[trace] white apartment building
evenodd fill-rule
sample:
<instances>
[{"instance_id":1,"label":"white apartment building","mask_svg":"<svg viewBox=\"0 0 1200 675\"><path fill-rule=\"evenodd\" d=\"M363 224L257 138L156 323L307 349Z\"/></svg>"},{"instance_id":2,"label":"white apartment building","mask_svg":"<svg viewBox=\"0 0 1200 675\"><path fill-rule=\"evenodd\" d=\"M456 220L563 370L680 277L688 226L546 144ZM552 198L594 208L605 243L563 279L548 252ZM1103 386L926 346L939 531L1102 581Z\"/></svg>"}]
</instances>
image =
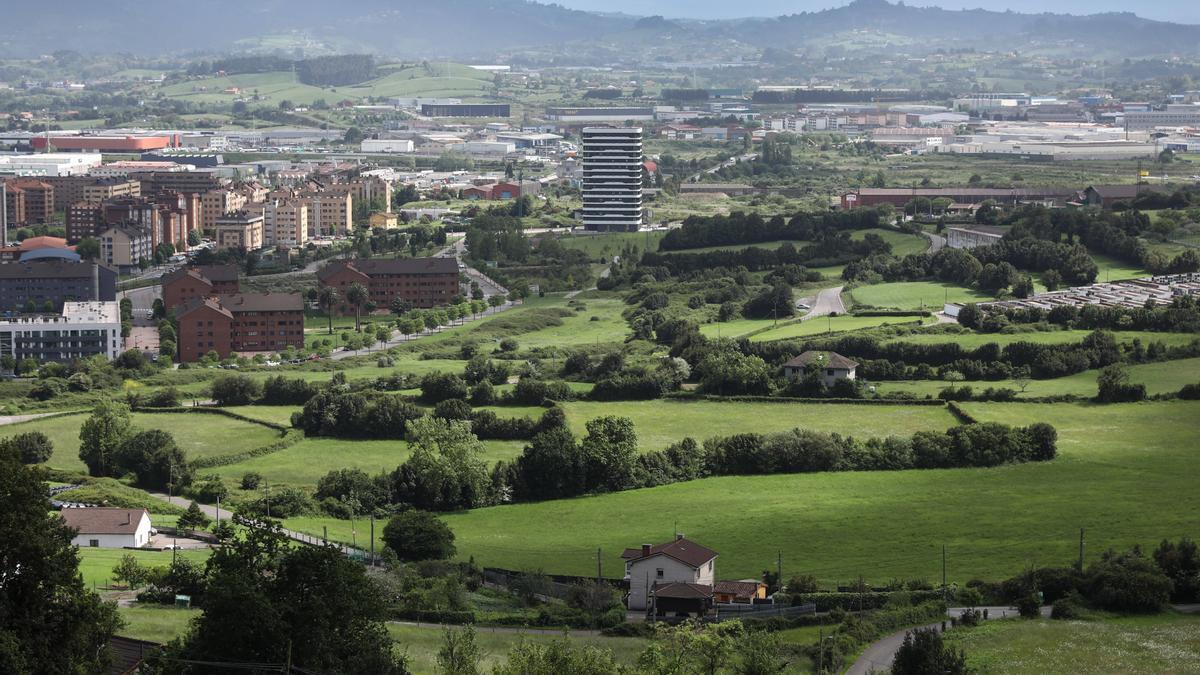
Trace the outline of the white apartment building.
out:
<instances>
[{"instance_id":1,"label":"white apartment building","mask_svg":"<svg viewBox=\"0 0 1200 675\"><path fill-rule=\"evenodd\" d=\"M582 220L586 229L602 231L637 231L643 222L642 197L642 176L643 148L641 127L585 127L582 131Z\"/></svg>"},{"instance_id":2,"label":"white apartment building","mask_svg":"<svg viewBox=\"0 0 1200 675\"><path fill-rule=\"evenodd\" d=\"M61 314L23 315L0 320L0 356L12 356L18 361L25 358L34 358L40 361L66 362L99 354L110 360L116 358L121 352L121 323L118 302L65 302Z\"/></svg>"},{"instance_id":3,"label":"white apartment building","mask_svg":"<svg viewBox=\"0 0 1200 675\"><path fill-rule=\"evenodd\" d=\"M264 205L264 244L269 247L301 248L308 242L309 220L309 205L300 200L273 200Z\"/></svg>"}]
</instances>

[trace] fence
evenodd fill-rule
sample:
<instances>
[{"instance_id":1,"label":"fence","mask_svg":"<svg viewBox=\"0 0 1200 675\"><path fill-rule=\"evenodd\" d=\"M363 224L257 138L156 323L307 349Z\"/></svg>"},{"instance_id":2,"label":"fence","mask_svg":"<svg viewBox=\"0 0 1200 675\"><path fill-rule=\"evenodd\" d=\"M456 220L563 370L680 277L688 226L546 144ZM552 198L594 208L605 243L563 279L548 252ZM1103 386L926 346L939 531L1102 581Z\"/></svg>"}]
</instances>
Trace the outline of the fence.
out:
<instances>
[{"instance_id":1,"label":"fence","mask_svg":"<svg viewBox=\"0 0 1200 675\"><path fill-rule=\"evenodd\" d=\"M767 618L776 616L788 618L816 613L817 606L811 603L802 605L790 606L779 604L757 604L753 605L741 604L725 604L715 604L716 615L722 619L737 618Z\"/></svg>"}]
</instances>

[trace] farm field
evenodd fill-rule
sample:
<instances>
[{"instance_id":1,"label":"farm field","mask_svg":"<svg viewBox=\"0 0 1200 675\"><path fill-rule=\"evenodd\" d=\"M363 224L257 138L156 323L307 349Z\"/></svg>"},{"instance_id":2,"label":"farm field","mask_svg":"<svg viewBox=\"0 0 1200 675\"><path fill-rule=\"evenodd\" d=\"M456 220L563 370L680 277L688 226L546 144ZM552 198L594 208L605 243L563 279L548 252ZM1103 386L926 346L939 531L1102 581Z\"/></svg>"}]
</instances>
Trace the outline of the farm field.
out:
<instances>
[{"instance_id":1,"label":"farm field","mask_svg":"<svg viewBox=\"0 0 1200 675\"><path fill-rule=\"evenodd\" d=\"M817 317L808 321L796 322L771 330L756 334L750 337L751 342L762 342L785 339L817 336L888 325L912 325L933 323L934 319L927 317L863 317L843 315L834 317Z\"/></svg>"},{"instance_id":2,"label":"farm field","mask_svg":"<svg viewBox=\"0 0 1200 675\"><path fill-rule=\"evenodd\" d=\"M1089 557L1109 547L1149 546L1164 538L1195 535L1193 515L1200 506L1193 480L1200 430L1182 421L1200 417L1200 402L1173 401L1131 404L963 404L981 420L1023 424L1041 420L1057 426L1060 456L1052 462L990 468L724 477L605 495L541 503L500 506L444 516L456 534L459 557L513 569L535 566L559 573L587 574L594 569L596 547L603 548L605 569L620 569L619 552L627 546L668 540L674 528L721 553L718 578L757 576L782 551L785 575L812 573L828 585L863 574L872 580L940 576L942 544L947 547L949 579L961 583L972 578L1002 579L1030 565L1068 564L1075 555L1079 527L1087 527Z\"/></svg>"},{"instance_id":3,"label":"farm field","mask_svg":"<svg viewBox=\"0 0 1200 675\"><path fill-rule=\"evenodd\" d=\"M436 656L442 641L442 628L430 625L417 626L389 623L387 627L390 635L408 655L408 669L415 675L425 675L439 672L436 661ZM476 643L481 653L480 672L491 672L494 667L505 660L509 650L525 639L539 644L562 638L561 635L540 633L492 632L483 626L477 629ZM639 638L617 638L567 635L573 644L599 647L611 651L618 662L631 667L646 645L646 640Z\"/></svg>"},{"instance_id":4,"label":"farm field","mask_svg":"<svg viewBox=\"0 0 1200 675\"><path fill-rule=\"evenodd\" d=\"M1127 367L1131 383L1145 384L1149 395L1174 393L1187 384L1200 382L1200 357L1137 365ZM1024 393L1017 396L1042 397L1069 395L1084 397L1094 397L1097 393L1097 380L1100 370L1090 370L1052 380L1032 380ZM873 383L881 394L900 391L905 391L921 396L936 396L939 391L952 384L970 386L977 391L991 387L1020 389L1013 381L964 381L954 383L936 380L915 380L911 381L886 381Z\"/></svg>"},{"instance_id":5,"label":"farm field","mask_svg":"<svg viewBox=\"0 0 1200 675\"><path fill-rule=\"evenodd\" d=\"M946 635L948 644L965 651L967 664L971 671L983 674L1000 673L1030 674L1080 672L1137 673L1179 673L1200 671L1200 617L1193 615L1164 614L1151 616L1115 618L1096 621L1008 620L988 621L975 628L949 631Z\"/></svg>"},{"instance_id":6,"label":"farm field","mask_svg":"<svg viewBox=\"0 0 1200 675\"><path fill-rule=\"evenodd\" d=\"M883 308L892 308L906 310L930 309L939 312L945 302L965 303L992 300L991 296L973 289L947 282L896 282L860 286L848 292L854 305L866 305Z\"/></svg>"},{"instance_id":7,"label":"farm field","mask_svg":"<svg viewBox=\"0 0 1200 675\"><path fill-rule=\"evenodd\" d=\"M142 430L157 429L169 430L189 459L227 455L266 445L279 437L279 432L264 426L216 415L185 413L138 413L131 414L134 426ZM54 452L47 464L50 468L83 472L87 468L78 457L79 445L78 433L88 414L79 414L32 421L4 427L2 434L7 435L37 430L46 434L54 444Z\"/></svg>"},{"instance_id":8,"label":"farm field","mask_svg":"<svg viewBox=\"0 0 1200 675\"><path fill-rule=\"evenodd\" d=\"M630 330L628 324L621 315L628 306L615 295L597 291L575 298L584 307L583 311L577 311L572 315L561 318L561 324L514 336L522 349L554 347L621 342Z\"/></svg>"},{"instance_id":9,"label":"farm field","mask_svg":"<svg viewBox=\"0 0 1200 675\"><path fill-rule=\"evenodd\" d=\"M205 474L213 473L222 477L231 488L236 488L245 472L258 472L263 476L264 484L314 488L320 478L330 471L343 468L358 468L371 475L383 472L389 473L410 456L410 448L405 440L352 440L329 438L308 438L284 450L236 463L203 470ZM490 465L501 459L510 459L520 454L524 446L522 441L483 441L486 451L483 458Z\"/></svg>"},{"instance_id":10,"label":"farm field","mask_svg":"<svg viewBox=\"0 0 1200 675\"><path fill-rule=\"evenodd\" d=\"M80 562L79 570L87 586L101 587L112 580L112 570L125 554L133 554L143 566L156 567L168 567L172 560L172 551L136 550L97 548L80 548L79 552ZM208 549L175 550L175 556L201 564L211 555Z\"/></svg>"},{"instance_id":11,"label":"farm field","mask_svg":"<svg viewBox=\"0 0 1200 675\"><path fill-rule=\"evenodd\" d=\"M700 442L710 437L752 432L764 433L786 431L797 427L863 437L909 434L921 430L942 431L957 424L956 420L945 408L938 406L877 406L829 403L689 401L656 400L623 402L571 402L563 404L570 427L578 436L586 433L585 425L588 420L605 415L615 415L632 419L641 451L660 450L688 436Z\"/></svg>"}]
</instances>

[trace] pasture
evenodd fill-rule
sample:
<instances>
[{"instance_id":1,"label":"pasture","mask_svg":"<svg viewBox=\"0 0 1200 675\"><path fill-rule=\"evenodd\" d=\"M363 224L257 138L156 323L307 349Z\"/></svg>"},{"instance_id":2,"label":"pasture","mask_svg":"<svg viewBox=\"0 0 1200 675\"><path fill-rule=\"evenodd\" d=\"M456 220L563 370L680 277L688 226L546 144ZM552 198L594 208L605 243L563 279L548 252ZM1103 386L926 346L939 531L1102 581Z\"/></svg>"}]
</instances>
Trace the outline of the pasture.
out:
<instances>
[{"instance_id":1,"label":"pasture","mask_svg":"<svg viewBox=\"0 0 1200 675\"><path fill-rule=\"evenodd\" d=\"M913 577L940 578L942 545L946 546L948 579L961 583L973 578L1003 579L1031 565L1068 565L1075 559L1079 527L1087 528L1089 560L1108 547L1150 546L1165 537L1195 536L1200 497L1194 489L1194 469L1200 450L1200 429L1185 421L1200 418L1200 402L1173 401L1131 404L963 404L981 420L1023 424L1040 421L1057 426L1060 457L1050 462L989 468L724 477L577 499L493 507L444 516L456 534L459 557L513 569L537 567L560 573L588 574L595 569L595 549L602 548L605 570L620 570L619 551L644 542L667 541L675 529L720 552L718 578L755 577L772 566L781 551L785 576L810 572L830 586L862 574L874 582ZM880 408L864 408L863 416L874 416Z\"/></svg>"},{"instance_id":2,"label":"pasture","mask_svg":"<svg viewBox=\"0 0 1200 675\"><path fill-rule=\"evenodd\" d=\"M905 310L918 310L922 309L940 311L946 302L965 303L986 301L993 299L988 294L956 284L944 282L896 282L894 283L865 285L852 289L848 294L854 305L864 305Z\"/></svg>"},{"instance_id":3,"label":"pasture","mask_svg":"<svg viewBox=\"0 0 1200 675\"><path fill-rule=\"evenodd\" d=\"M147 567L168 567L172 560L172 551L139 550L98 548L80 548L79 553L80 562L79 569L86 586L100 588L112 582L112 568L127 554L134 554L140 564ZM210 549L187 549L173 552L177 557L195 562L202 565L210 554Z\"/></svg>"},{"instance_id":4,"label":"pasture","mask_svg":"<svg viewBox=\"0 0 1200 675\"><path fill-rule=\"evenodd\" d=\"M816 317L808 321L796 322L754 335L749 338L752 342L761 342L786 339L811 337L890 325L904 325L929 324L934 322L934 318L924 317L897 317L893 316L875 317L864 317L844 315L829 317Z\"/></svg>"}]
</instances>

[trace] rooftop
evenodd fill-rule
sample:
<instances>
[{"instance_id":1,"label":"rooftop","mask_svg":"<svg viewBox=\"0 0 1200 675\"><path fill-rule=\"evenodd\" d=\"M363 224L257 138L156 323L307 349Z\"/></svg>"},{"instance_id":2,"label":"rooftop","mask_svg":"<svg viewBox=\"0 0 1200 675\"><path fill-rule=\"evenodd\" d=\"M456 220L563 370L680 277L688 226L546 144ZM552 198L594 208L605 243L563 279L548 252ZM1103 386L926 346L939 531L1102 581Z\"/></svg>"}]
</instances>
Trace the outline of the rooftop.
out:
<instances>
[{"instance_id":1,"label":"rooftop","mask_svg":"<svg viewBox=\"0 0 1200 675\"><path fill-rule=\"evenodd\" d=\"M709 561L717 558L717 553L714 551L687 539L681 535L677 535L676 539L668 543L656 545L644 545L639 549L631 548L624 551L621 557L630 562L635 562L662 554L695 568L698 568Z\"/></svg>"},{"instance_id":2,"label":"rooftop","mask_svg":"<svg viewBox=\"0 0 1200 675\"><path fill-rule=\"evenodd\" d=\"M804 367L811 363L815 363L823 367L847 370L854 370L859 364L854 361L834 352L806 351L786 362L783 367Z\"/></svg>"},{"instance_id":3,"label":"rooftop","mask_svg":"<svg viewBox=\"0 0 1200 675\"><path fill-rule=\"evenodd\" d=\"M61 510L61 517L67 526L77 530L79 534L134 534L143 516L150 518L146 509L111 508L93 507L95 508L72 508Z\"/></svg>"}]
</instances>

